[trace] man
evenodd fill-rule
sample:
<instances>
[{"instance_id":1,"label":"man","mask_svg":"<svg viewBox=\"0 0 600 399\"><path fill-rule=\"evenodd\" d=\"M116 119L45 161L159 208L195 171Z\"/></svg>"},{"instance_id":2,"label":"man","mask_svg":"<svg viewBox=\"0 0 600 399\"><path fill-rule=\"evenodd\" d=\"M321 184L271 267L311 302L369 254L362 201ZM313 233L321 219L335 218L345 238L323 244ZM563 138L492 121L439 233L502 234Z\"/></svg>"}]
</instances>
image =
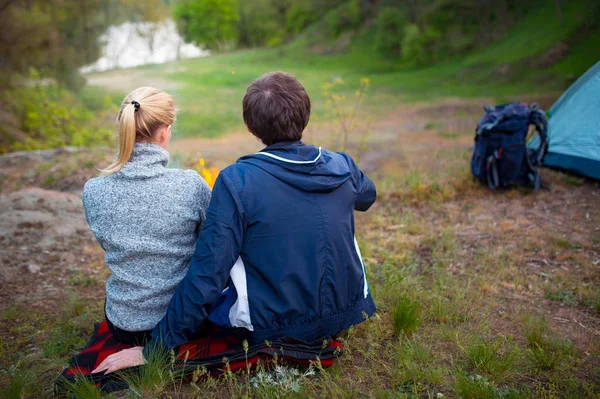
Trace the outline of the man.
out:
<instances>
[{"instance_id":1,"label":"man","mask_svg":"<svg viewBox=\"0 0 600 399\"><path fill-rule=\"evenodd\" d=\"M354 210L366 211L376 200L375 186L346 154L326 151L299 141L310 117L310 100L304 88L293 75L280 72L264 74L249 86L243 101L243 117L249 131L268 146L259 153L243 157L221 172L215 184L205 223L198 239L188 272L172 298L166 315L154 328L151 342L144 348L144 353L157 348L174 348L197 336L209 321L237 336L242 336L252 343L289 336L307 341L335 335L375 313L375 306L368 289L364 267L354 235ZM110 372L144 363L142 347L135 347L110 356L93 372Z\"/></svg>"}]
</instances>

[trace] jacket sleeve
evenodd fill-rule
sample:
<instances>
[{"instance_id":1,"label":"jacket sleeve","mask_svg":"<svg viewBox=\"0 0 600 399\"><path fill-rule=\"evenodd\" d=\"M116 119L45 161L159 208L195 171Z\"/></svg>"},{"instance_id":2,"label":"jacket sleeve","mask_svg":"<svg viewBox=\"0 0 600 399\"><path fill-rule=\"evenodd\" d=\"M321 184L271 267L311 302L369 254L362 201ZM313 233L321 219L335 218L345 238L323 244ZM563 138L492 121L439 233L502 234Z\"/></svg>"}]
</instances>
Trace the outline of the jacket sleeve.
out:
<instances>
[{"instance_id":1,"label":"jacket sleeve","mask_svg":"<svg viewBox=\"0 0 600 399\"><path fill-rule=\"evenodd\" d=\"M349 155L342 153L342 154L346 159L349 166L356 191L356 197L354 209L358 211L367 211L376 199L376 188L373 182L366 176Z\"/></svg>"},{"instance_id":2,"label":"jacket sleeve","mask_svg":"<svg viewBox=\"0 0 600 399\"><path fill-rule=\"evenodd\" d=\"M162 350L174 348L188 341L200 332L229 278L230 272L241 251L243 236L243 209L233 182L221 172L215 183L210 204L206 213L206 220L198 238L188 271L172 298L166 314L155 327L152 333L152 339L144 349L146 360L153 350Z\"/></svg>"},{"instance_id":3,"label":"jacket sleeve","mask_svg":"<svg viewBox=\"0 0 600 399\"><path fill-rule=\"evenodd\" d=\"M200 216L200 226L205 223L206 219L206 213L209 206L212 194L210 188L206 182L203 178L199 177L198 191L197 196L197 203L198 209Z\"/></svg>"}]
</instances>

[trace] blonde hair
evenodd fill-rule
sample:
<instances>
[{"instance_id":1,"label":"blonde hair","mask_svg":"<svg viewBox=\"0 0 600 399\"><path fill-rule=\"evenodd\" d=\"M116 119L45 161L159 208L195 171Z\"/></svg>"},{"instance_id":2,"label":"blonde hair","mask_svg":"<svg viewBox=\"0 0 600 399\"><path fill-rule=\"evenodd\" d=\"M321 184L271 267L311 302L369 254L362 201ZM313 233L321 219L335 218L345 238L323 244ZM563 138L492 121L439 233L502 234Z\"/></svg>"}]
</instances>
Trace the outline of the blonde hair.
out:
<instances>
[{"instance_id":1,"label":"blonde hair","mask_svg":"<svg viewBox=\"0 0 600 399\"><path fill-rule=\"evenodd\" d=\"M158 89L150 87L141 87L128 94L123 101L117 116L119 148L117 159L105 169L100 170L102 175L109 175L118 172L129 161L136 141L153 141L155 135L160 127L172 125L176 118L176 112L174 100L170 95Z\"/></svg>"}]
</instances>

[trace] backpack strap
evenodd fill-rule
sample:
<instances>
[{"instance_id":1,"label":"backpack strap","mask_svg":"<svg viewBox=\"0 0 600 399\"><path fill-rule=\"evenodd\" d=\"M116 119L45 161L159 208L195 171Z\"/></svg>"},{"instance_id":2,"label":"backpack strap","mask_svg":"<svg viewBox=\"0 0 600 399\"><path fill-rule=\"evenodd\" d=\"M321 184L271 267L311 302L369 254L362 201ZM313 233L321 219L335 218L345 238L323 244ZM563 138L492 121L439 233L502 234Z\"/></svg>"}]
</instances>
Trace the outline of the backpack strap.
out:
<instances>
[{"instance_id":1,"label":"backpack strap","mask_svg":"<svg viewBox=\"0 0 600 399\"><path fill-rule=\"evenodd\" d=\"M535 155L533 162L538 166L542 164L543 157L545 156L547 150L548 138L547 130L548 128L548 121L546 116L544 112L537 107L537 104L534 103L530 105L531 114L530 112L530 121L535 127L540 137L540 144L536 150L533 150Z\"/></svg>"},{"instance_id":2,"label":"backpack strap","mask_svg":"<svg viewBox=\"0 0 600 399\"><path fill-rule=\"evenodd\" d=\"M494 151L492 155L488 156L486 160L486 172L487 182L490 189L494 190L500 187L500 182L498 169L498 165L497 161L502 157L502 149Z\"/></svg>"},{"instance_id":3,"label":"backpack strap","mask_svg":"<svg viewBox=\"0 0 600 399\"><path fill-rule=\"evenodd\" d=\"M530 122L535 126L540 138L540 144L537 149L532 150L527 153L527 159L530 169L534 172L527 174L534 188L534 191L538 191L541 187L547 187L542 183L539 172L539 168L542 164L543 158L547 152L548 137L547 133L548 121L544 112L537 107L537 104L534 103L530 105L531 114L530 112Z\"/></svg>"}]
</instances>

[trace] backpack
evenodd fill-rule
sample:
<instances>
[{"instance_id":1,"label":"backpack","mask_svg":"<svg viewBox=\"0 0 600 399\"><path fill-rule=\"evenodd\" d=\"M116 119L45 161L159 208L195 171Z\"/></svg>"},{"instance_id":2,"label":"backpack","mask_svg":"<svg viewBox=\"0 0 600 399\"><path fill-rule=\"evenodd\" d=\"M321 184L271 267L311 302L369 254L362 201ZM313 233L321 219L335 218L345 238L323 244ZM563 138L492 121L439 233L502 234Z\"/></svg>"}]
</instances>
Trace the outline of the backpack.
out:
<instances>
[{"instance_id":1,"label":"backpack","mask_svg":"<svg viewBox=\"0 0 600 399\"><path fill-rule=\"evenodd\" d=\"M516 185L532 186L536 192L542 185L538 169L546 152L548 139L547 134L547 119L543 111L537 108L536 104L529 105L525 103L511 103L495 106L486 106L484 114L477 126L476 130L474 151L471 162L471 169L473 176L493 190L498 188ZM534 126L538 134L528 145L527 140L530 125Z\"/></svg>"}]
</instances>

